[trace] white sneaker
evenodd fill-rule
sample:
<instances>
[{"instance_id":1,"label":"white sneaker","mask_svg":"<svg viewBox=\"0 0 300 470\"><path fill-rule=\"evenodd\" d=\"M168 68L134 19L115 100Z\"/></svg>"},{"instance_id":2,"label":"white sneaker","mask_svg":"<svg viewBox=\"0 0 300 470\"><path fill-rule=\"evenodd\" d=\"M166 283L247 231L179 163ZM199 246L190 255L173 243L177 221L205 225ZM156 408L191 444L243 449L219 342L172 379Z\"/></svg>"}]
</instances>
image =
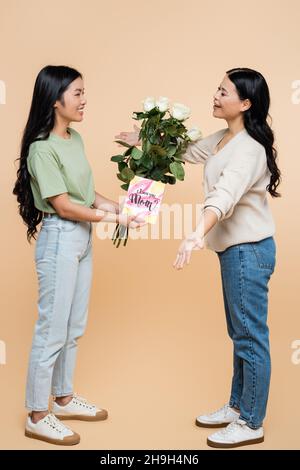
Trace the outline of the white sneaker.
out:
<instances>
[{"instance_id":1,"label":"white sneaker","mask_svg":"<svg viewBox=\"0 0 300 470\"><path fill-rule=\"evenodd\" d=\"M94 421L98 421L107 419L108 413L105 409L101 409L87 402L87 400L81 397L74 394L72 399L67 405L63 406L59 405L56 401L53 401L52 411L59 419L64 420L71 420Z\"/></svg>"},{"instance_id":2,"label":"white sneaker","mask_svg":"<svg viewBox=\"0 0 300 470\"><path fill-rule=\"evenodd\" d=\"M236 420L239 418L239 413L227 404L216 411L206 415L201 415L196 418L195 424L200 427L214 428L217 427L223 427Z\"/></svg>"},{"instance_id":3,"label":"white sneaker","mask_svg":"<svg viewBox=\"0 0 300 470\"><path fill-rule=\"evenodd\" d=\"M229 424L225 429L224 429L217 432L209 436L207 440L207 444L211 447L218 448L230 448L243 446L253 444L260 443L264 441L264 436L263 427L256 429L251 429L244 420L239 419Z\"/></svg>"},{"instance_id":4,"label":"white sneaker","mask_svg":"<svg viewBox=\"0 0 300 470\"><path fill-rule=\"evenodd\" d=\"M27 417L25 428L25 436L35 439L44 441L49 443L68 446L78 444L80 441L80 436L62 423L51 413L50 413L36 423L33 423L30 416Z\"/></svg>"}]
</instances>

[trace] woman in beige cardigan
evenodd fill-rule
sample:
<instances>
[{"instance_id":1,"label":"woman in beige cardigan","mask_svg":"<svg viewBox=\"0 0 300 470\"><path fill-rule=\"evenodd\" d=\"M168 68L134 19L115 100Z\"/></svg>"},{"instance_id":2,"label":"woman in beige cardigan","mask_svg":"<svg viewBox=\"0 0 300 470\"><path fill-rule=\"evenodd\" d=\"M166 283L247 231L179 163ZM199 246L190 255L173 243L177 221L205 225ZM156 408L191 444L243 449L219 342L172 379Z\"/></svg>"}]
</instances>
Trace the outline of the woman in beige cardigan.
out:
<instances>
[{"instance_id":1,"label":"woman in beige cardigan","mask_svg":"<svg viewBox=\"0 0 300 470\"><path fill-rule=\"evenodd\" d=\"M280 172L276 163L277 151L273 148L274 135L267 121L270 102L269 90L265 79L259 72L246 68L235 68L227 71L213 98L213 117L227 121L227 127L189 145L183 158L187 162L204 164L204 208L200 222L194 232L181 243L174 264L175 269L181 269L190 262L192 251L203 248L205 241L208 248L216 252L220 262L224 303L228 333L233 342L234 352L233 356L234 368L230 398L227 404L217 411L196 417L196 425L210 428L225 427L209 436L207 443L213 447L230 448L262 442L265 438L262 424L266 413L271 367L269 344L269 332L267 324L268 300L268 283L276 264L275 226L267 199L267 191L274 197L280 196L276 189L280 182ZM121 132L117 137L132 145L139 145L139 130L136 126L134 132Z\"/></svg>"}]
</instances>

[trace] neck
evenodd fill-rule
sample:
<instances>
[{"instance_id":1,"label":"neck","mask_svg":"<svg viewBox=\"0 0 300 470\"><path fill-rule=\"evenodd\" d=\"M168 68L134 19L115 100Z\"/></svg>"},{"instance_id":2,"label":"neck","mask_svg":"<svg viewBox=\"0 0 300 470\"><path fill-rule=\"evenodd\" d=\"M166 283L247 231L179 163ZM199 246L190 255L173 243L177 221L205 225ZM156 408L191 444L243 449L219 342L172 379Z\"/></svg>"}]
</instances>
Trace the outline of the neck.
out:
<instances>
[{"instance_id":1,"label":"neck","mask_svg":"<svg viewBox=\"0 0 300 470\"><path fill-rule=\"evenodd\" d=\"M55 122L55 124L52 131L55 134L63 138L68 139L71 137L67 131L67 129L70 123L70 121L68 121L60 117L56 117Z\"/></svg>"},{"instance_id":2,"label":"neck","mask_svg":"<svg viewBox=\"0 0 300 470\"><path fill-rule=\"evenodd\" d=\"M226 120L228 125L228 131L229 135L233 136L240 132L241 130L245 129L244 122L242 117L240 117L230 120Z\"/></svg>"}]
</instances>

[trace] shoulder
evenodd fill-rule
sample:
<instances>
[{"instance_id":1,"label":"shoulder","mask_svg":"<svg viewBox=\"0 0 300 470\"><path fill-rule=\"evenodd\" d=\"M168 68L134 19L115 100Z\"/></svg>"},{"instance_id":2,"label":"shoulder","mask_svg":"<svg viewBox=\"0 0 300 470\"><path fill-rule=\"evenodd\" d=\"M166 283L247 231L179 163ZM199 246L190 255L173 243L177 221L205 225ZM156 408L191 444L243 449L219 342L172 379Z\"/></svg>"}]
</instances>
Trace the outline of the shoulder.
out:
<instances>
[{"instance_id":1,"label":"shoulder","mask_svg":"<svg viewBox=\"0 0 300 470\"><path fill-rule=\"evenodd\" d=\"M250 136L246 130L244 130L237 141L233 149L233 154L231 159L232 163L237 162L246 167L246 166L253 167L258 166L265 170L267 165L267 161L265 147L259 142L251 136Z\"/></svg>"},{"instance_id":2,"label":"shoulder","mask_svg":"<svg viewBox=\"0 0 300 470\"><path fill-rule=\"evenodd\" d=\"M28 157L29 159L38 154L45 153L49 154L52 153L51 145L47 139L43 140L37 140L31 143L29 147Z\"/></svg>"},{"instance_id":3,"label":"shoulder","mask_svg":"<svg viewBox=\"0 0 300 470\"><path fill-rule=\"evenodd\" d=\"M33 155L34 153L43 152L49 152L51 149L48 139L43 139L45 140L36 140L30 144L29 149L29 155Z\"/></svg>"},{"instance_id":4,"label":"shoulder","mask_svg":"<svg viewBox=\"0 0 300 470\"><path fill-rule=\"evenodd\" d=\"M237 145L239 148L243 148L249 152L249 153L260 154L265 152L265 149L263 145L254 138L244 129L244 130L241 135L241 138L238 140Z\"/></svg>"},{"instance_id":5,"label":"shoulder","mask_svg":"<svg viewBox=\"0 0 300 470\"><path fill-rule=\"evenodd\" d=\"M30 144L28 154L27 160L27 164L28 168L32 169L47 165L48 166L56 165L60 166L60 161L50 142L46 139L47 140L37 140Z\"/></svg>"}]
</instances>

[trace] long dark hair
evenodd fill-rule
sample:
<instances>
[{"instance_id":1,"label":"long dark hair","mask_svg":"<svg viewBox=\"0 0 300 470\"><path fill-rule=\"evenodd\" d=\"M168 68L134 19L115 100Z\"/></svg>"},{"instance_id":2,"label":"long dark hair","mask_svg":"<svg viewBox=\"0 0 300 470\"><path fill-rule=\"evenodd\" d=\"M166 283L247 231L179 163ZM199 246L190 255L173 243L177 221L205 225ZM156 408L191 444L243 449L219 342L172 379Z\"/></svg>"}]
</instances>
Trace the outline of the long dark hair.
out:
<instances>
[{"instance_id":1,"label":"long dark hair","mask_svg":"<svg viewBox=\"0 0 300 470\"><path fill-rule=\"evenodd\" d=\"M250 108L244 112L244 125L249 135L264 146L266 153L268 167L271 173L270 182L266 189L270 193L272 197L281 197L281 194L276 191L277 186L281 183L281 173L276 163L277 155L277 150L273 147L274 139L274 134L267 121L269 115L270 99L269 89L265 79L261 73L249 68L234 68L227 71L226 73L235 86L240 99L243 100L248 99L252 102Z\"/></svg>"},{"instance_id":2,"label":"long dark hair","mask_svg":"<svg viewBox=\"0 0 300 470\"><path fill-rule=\"evenodd\" d=\"M19 167L17 171L17 178L13 190L13 194L17 196L19 214L21 215L24 223L27 227L27 239L30 244L32 236L36 240L37 226L41 221L43 216L42 212L35 207L33 196L30 184L30 176L27 166L27 160L30 144L38 140L43 140L47 139L55 124L55 112L54 105L56 101L60 101L64 105L63 95L70 84L77 78L83 76L76 70L66 66L56 66L48 65L41 70L38 75L35 82L30 110L28 118L23 134L21 145L20 157L15 160L19 160Z\"/></svg>"}]
</instances>

